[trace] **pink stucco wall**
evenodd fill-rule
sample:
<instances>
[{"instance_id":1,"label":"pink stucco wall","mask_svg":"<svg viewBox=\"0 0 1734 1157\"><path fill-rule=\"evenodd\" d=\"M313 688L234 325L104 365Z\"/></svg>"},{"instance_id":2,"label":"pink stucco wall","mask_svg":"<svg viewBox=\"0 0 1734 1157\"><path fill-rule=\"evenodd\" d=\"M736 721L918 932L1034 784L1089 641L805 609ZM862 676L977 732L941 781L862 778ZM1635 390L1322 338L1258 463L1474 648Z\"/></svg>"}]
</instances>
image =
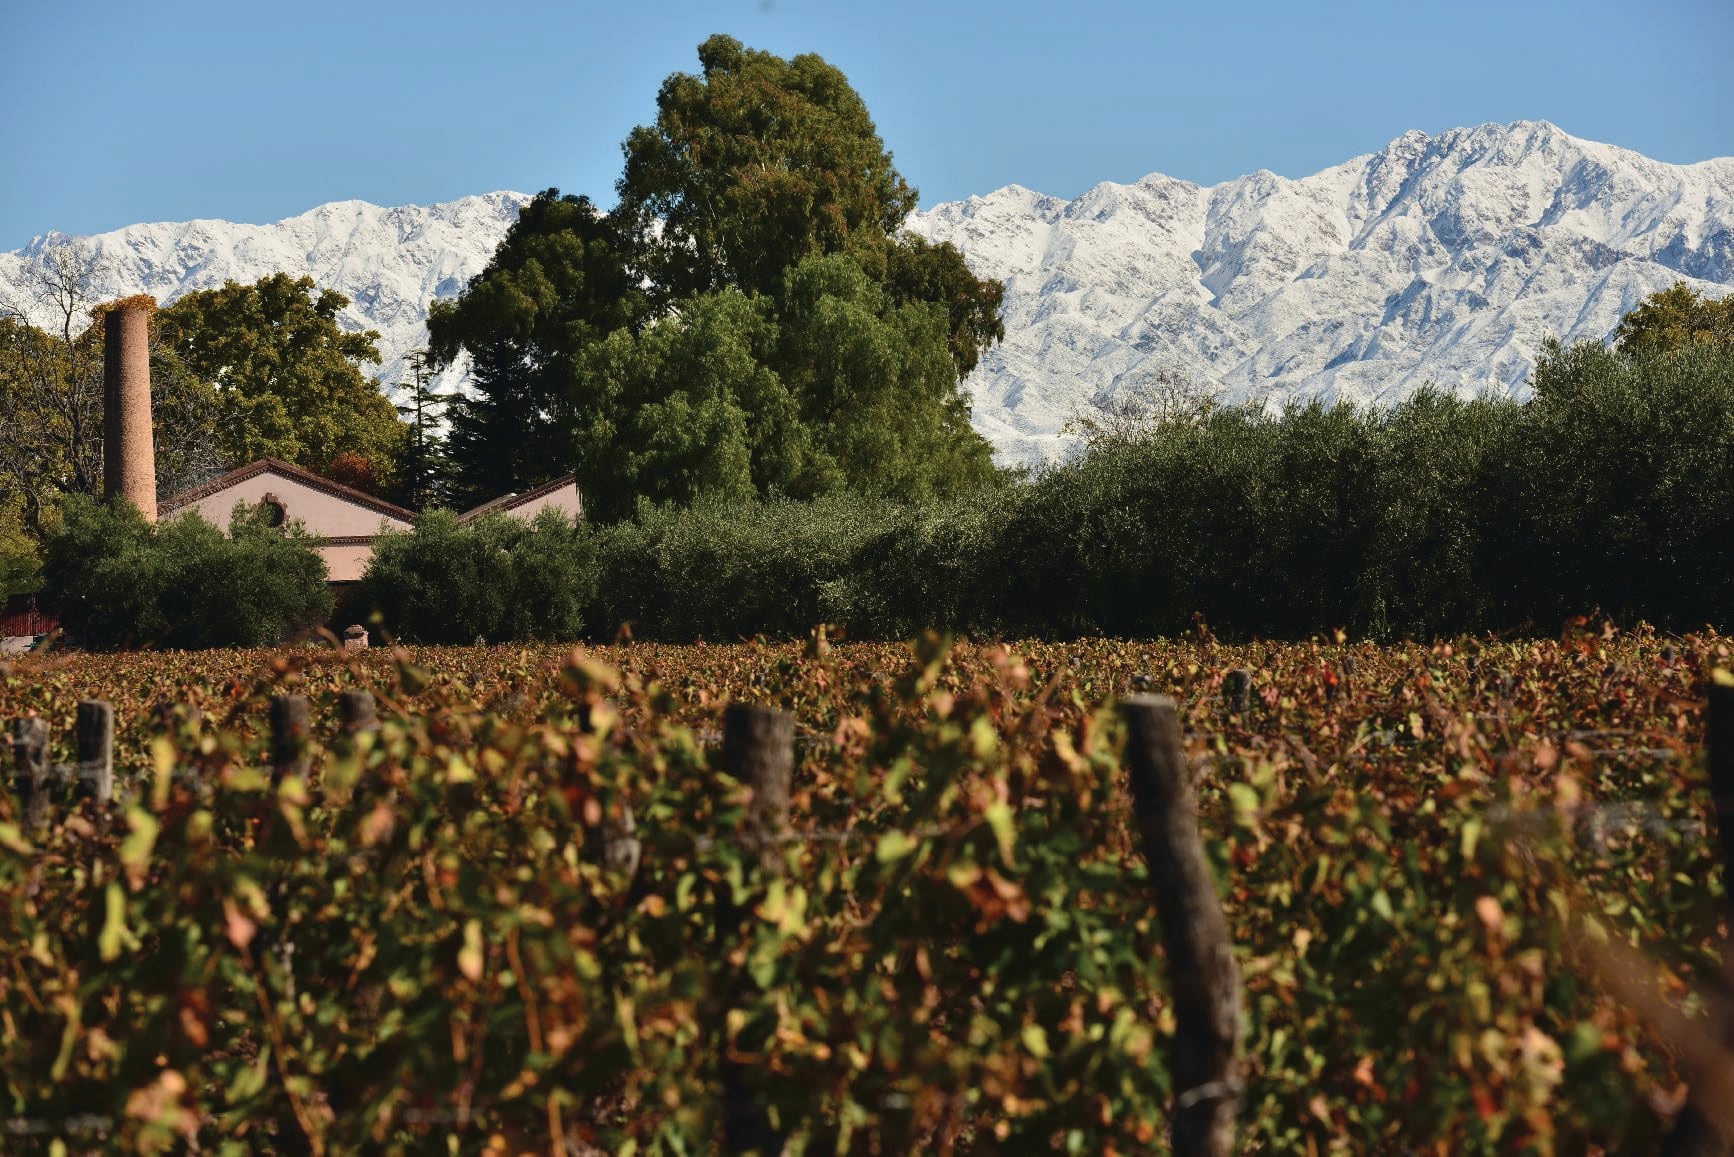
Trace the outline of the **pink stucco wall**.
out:
<instances>
[{"instance_id":1,"label":"pink stucco wall","mask_svg":"<svg viewBox=\"0 0 1734 1157\"><path fill-rule=\"evenodd\" d=\"M240 479L183 507L166 512L164 518L181 517L189 511L226 530L237 502L253 508L269 495L283 504L287 519L300 520L310 533L324 540L370 538L383 533L411 530L409 520L375 510L346 498L320 490L293 476L268 469L252 477ZM327 566L329 582L348 582L360 579L373 552L370 542L326 541L317 548ZM543 509L554 508L574 520L582 516L582 502L575 483L568 484L502 512L512 517L533 520Z\"/></svg>"},{"instance_id":2,"label":"pink stucco wall","mask_svg":"<svg viewBox=\"0 0 1734 1157\"><path fill-rule=\"evenodd\" d=\"M327 544L319 547L318 552L326 563L329 582L347 582L360 580L372 555L372 545Z\"/></svg>"},{"instance_id":3,"label":"pink stucco wall","mask_svg":"<svg viewBox=\"0 0 1734 1157\"><path fill-rule=\"evenodd\" d=\"M545 508L555 508L574 521L583 513L580 497L575 483L568 483L558 489L514 507L505 513L531 521Z\"/></svg>"},{"instance_id":4,"label":"pink stucco wall","mask_svg":"<svg viewBox=\"0 0 1734 1157\"><path fill-rule=\"evenodd\" d=\"M349 537L378 534L383 529L405 530L410 528L410 523L313 488L296 479L267 471L253 477L241 480L184 508L196 510L202 518L226 530L234 507L238 501L252 507L270 493L283 502L289 519L300 519L312 534L322 537ZM166 517L178 517L184 510L174 510Z\"/></svg>"},{"instance_id":5,"label":"pink stucco wall","mask_svg":"<svg viewBox=\"0 0 1734 1157\"><path fill-rule=\"evenodd\" d=\"M205 520L226 530L237 502L252 508L270 494L284 505L287 519L302 521L311 534L326 539L370 537L387 530L401 531L411 528L409 522L315 488L293 477L270 470L238 481L187 506L171 511L164 517L173 518L192 511ZM373 551L367 543L325 543L316 548L326 563L329 582L345 582L359 580Z\"/></svg>"}]
</instances>

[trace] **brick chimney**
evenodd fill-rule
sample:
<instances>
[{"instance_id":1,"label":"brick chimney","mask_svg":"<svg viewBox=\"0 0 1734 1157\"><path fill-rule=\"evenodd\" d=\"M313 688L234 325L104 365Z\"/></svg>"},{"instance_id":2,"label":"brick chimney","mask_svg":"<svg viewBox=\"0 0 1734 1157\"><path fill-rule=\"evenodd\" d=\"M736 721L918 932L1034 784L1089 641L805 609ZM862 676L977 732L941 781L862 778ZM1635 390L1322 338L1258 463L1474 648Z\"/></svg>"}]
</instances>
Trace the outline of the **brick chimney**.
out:
<instances>
[{"instance_id":1,"label":"brick chimney","mask_svg":"<svg viewBox=\"0 0 1734 1157\"><path fill-rule=\"evenodd\" d=\"M149 322L156 304L153 298L144 295L117 300L104 313L105 365L104 498L122 496L132 502L150 523L156 522L157 512L149 357Z\"/></svg>"}]
</instances>

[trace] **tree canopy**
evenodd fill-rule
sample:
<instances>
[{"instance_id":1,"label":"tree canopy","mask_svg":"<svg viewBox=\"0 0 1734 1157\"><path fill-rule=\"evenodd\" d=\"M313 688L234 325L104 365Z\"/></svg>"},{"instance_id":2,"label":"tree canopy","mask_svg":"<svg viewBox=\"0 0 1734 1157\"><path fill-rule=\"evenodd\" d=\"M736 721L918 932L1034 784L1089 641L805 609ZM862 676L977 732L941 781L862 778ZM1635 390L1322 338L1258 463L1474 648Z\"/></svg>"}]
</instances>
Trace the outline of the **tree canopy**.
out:
<instances>
[{"instance_id":1,"label":"tree canopy","mask_svg":"<svg viewBox=\"0 0 1734 1157\"><path fill-rule=\"evenodd\" d=\"M222 457L231 466L269 455L322 473L338 461L347 474L388 481L405 441L405 429L375 380L362 374L361 365L379 362L376 331L348 332L336 320L349 301L340 292L318 289L311 277L277 273L248 285L227 281L221 288L190 292L159 312L156 322L163 341L191 374L216 388L223 416L219 434Z\"/></svg>"},{"instance_id":2,"label":"tree canopy","mask_svg":"<svg viewBox=\"0 0 1734 1157\"><path fill-rule=\"evenodd\" d=\"M430 317L430 354L440 364L470 353L478 394L454 407L449 450L472 498L520 488L574 469L593 515L618 518L645 501L683 505L703 496L811 496L842 489L911 499L953 492L993 477L989 447L970 427L959 381L1002 334L1000 283L975 278L954 246L930 244L902 229L917 194L897 171L862 101L840 71L812 54L786 60L717 35L699 46L702 74L669 76L658 96L656 121L628 136L616 210L603 215L586 199L545 191L528 206L487 267L454 302L437 304Z\"/></svg>"},{"instance_id":3,"label":"tree canopy","mask_svg":"<svg viewBox=\"0 0 1734 1157\"><path fill-rule=\"evenodd\" d=\"M1633 355L1669 353L1701 342L1734 349L1734 295L1718 299L1701 296L1682 282L1676 282L1671 288L1652 294L1624 317L1615 333L1616 346L1620 352Z\"/></svg>"}]
</instances>

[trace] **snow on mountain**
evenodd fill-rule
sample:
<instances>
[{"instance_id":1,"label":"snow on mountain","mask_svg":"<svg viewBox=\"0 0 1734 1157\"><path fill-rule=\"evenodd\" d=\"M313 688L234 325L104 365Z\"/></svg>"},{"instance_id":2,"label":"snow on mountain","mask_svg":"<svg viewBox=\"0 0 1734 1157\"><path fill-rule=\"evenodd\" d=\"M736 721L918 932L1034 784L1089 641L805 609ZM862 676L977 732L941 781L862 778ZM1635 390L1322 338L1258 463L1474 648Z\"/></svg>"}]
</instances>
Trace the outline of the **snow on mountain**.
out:
<instances>
[{"instance_id":1,"label":"snow on mountain","mask_svg":"<svg viewBox=\"0 0 1734 1157\"><path fill-rule=\"evenodd\" d=\"M425 321L431 300L455 296L485 265L529 196L505 190L430 206L379 207L362 201L333 202L271 225L237 224L218 220L141 224L80 239L94 260L92 302L147 292L166 305L188 291L220 287L227 279L247 284L275 272L312 276L319 286L344 293L351 303L339 316L347 330L378 330L382 364L366 367L392 394L411 377L404 356L426 345ZM47 250L75 239L51 233L12 253L0 253L0 304L21 309L39 325L51 324L53 316L33 301L29 266ZM450 389L464 382L466 368L459 363L436 380L436 388Z\"/></svg>"},{"instance_id":2,"label":"snow on mountain","mask_svg":"<svg viewBox=\"0 0 1734 1157\"><path fill-rule=\"evenodd\" d=\"M1035 462L1062 456L1068 446L1062 427L1077 410L1153 375L1178 372L1232 402L1319 398L1392 401L1429 382L1463 395L1494 391L1521 397L1543 338L1605 340L1640 299L1679 280L1718 297L1734 289L1734 157L1678 167L1569 135L1547 122L1520 122L1398 137L1382 150L1295 181L1262 171L1208 188L1154 174L1131 184L1102 183L1069 202L1013 186L915 214L910 227L932 240L955 243L977 274L1004 279L1006 340L985 356L971 379L975 423L1006 460Z\"/></svg>"},{"instance_id":3,"label":"snow on mountain","mask_svg":"<svg viewBox=\"0 0 1734 1157\"><path fill-rule=\"evenodd\" d=\"M1155 173L1131 184L1102 183L1070 202L1014 186L915 213L909 227L931 239L954 242L977 273L1006 281L1006 340L988 352L968 382L976 424L1006 462L1055 460L1070 448L1062 427L1075 412L1151 376L1180 373L1233 402L1315 397L1394 401L1429 381L1463 395L1488 390L1520 395L1544 337L1606 339L1639 299L1678 280L1717 296L1734 290L1734 157L1678 166L1570 136L1547 122L1522 122L1399 136L1384 149L1297 180L1262 171L1208 188ZM99 259L98 298L148 291L166 303L186 291L277 272L304 273L351 298L344 325L379 330L384 363L374 370L389 391L407 379L403 355L424 345L427 304L456 294L483 267L528 196L500 191L427 207L383 208L356 201L334 203L265 227L213 221L139 225L84 239ZM66 237L54 233L0 259L0 302L27 303L26 266ZM445 389L465 382L462 363L441 377Z\"/></svg>"}]
</instances>

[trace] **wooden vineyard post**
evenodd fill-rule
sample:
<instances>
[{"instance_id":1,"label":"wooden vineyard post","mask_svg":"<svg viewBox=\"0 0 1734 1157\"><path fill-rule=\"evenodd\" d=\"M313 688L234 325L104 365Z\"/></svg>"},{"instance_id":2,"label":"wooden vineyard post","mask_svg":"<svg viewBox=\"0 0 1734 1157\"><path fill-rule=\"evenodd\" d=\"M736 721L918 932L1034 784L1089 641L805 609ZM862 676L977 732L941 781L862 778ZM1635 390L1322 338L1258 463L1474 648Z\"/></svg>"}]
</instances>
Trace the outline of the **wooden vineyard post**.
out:
<instances>
[{"instance_id":1,"label":"wooden vineyard post","mask_svg":"<svg viewBox=\"0 0 1734 1157\"><path fill-rule=\"evenodd\" d=\"M311 765L311 743L310 706L306 697L298 694L272 697L269 706L270 747L270 765L272 784L276 785L286 776L298 776L304 780L308 777Z\"/></svg>"},{"instance_id":2,"label":"wooden vineyard post","mask_svg":"<svg viewBox=\"0 0 1734 1157\"><path fill-rule=\"evenodd\" d=\"M114 713L110 704L101 700L84 700L78 704L75 724L76 770L79 791L104 804L111 801L113 793L113 763Z\"/></svg>"},{"instance_id":3,"label":"wooden vineyard post","mask_svg":"<svg viewBox=\"0 0 1734 1157\"><path fill-rule=\"evenodd\" d=\"M1724 906L1729 907L1734 881L1734 687L1712 681L1709 687L1706 740L1708 769L1716 818L1717 836L1724 875ZM1728 1120L1726 1105L1711 1113L1696 1097L1702 1082L1692 1076L1692 1093L1684 1110L1678 1115L1661 1151L1664 1157L1728 1157L1734 1153L1734 1136L1727 1135L1715 1122ZM1721 1040L1725 1048L1734 1047L1734 1025L1725 1020L1719 1027ZM1725 975L1734 965L1726 944L1723 948L1723 967Z\"/></svg>"},{"instance_id":4,"label":"wooden vineyard post","mask_svg":"<svg viewBox=\"0 0 1734 1157\"><path fill-rule=\"evenodd\" d=\"M345 736L353 736L361 732L374 729L377 725L377 710L373 695L365 689L349 689L339 695L337 706L340 733Z\"/></svg>"},{"instance_id":5,"label":"wooden vineyard post","mask_svg":"<svg viewBox=\"0 0 1734 1157\"><path fill-rule=\"evenodd\" d=\"M375 776L367 769L358 739L365 733L377 731L379 726L375 698L369 690L353 688L340 692L336 702L336 720L331 749L338 762L328 767L319 787L319 796L350 802L371 799L375 793Z\"/></svg>"},{"instance_id":6,"label":"wooden vineyard post","mask_svg":"<svg viewBox=\"0 0 1734 1157\"><path fill-rule=\"evenodd\" d=\"M757 849L761 868L768 872L781 870L781 837L785 830L789 805L794 757L793 717L790 712L756 705L730 704L725 713L722 755L723 768L731 777L750 786L753 793L743 834L749 846Z\"/></svg>"},{"instance_id":7,"label":"wooden vineyard post","mask_svg":"<svg viewBox=\"0 0 1734 1157\"><path fill-rule=\"evenodd\" d=\"M14 788L22 804L27 828L33 830L46 826L49 812L47 751L48 729L46 721L38 717L27 717L14 720L11 742Z\"/></svg>"},{"instance_id":8,"label":"wooden vineyard post","mask_svg":"<svg viewBox=\"0 0 1734 1157\"><path fill-rule=\"evenodd\" d=\"M1251 674L1247 669L1235 668L1224 673L1221 685L1224 711L1236 715L1245 715L1250 705Z\"/></svg>"},{"instance_id":9,"label":"wooden vineyard post","mask_svg":"<svg viewBox=\"0 0 1734 1157\"><path fill-rule=\"evenodd\" d=\"M752 797L741 834L744 847L753 854L763 875L779 874L782 869L782 838L786 831L794 758L793 715L787 711L758 705L732 704L725 711L722 752L723 771L751 788ZM782 1153L784 1138L773 1125L741 1063L728 1058L727 1013L737 1005L738 990L730 992L723 1011L724 1026L719 1036L724 1107L722 1151L728 1154L758 1154L767 1157ZM721 905L721 928L735 929L744 914L726 901Z\"/></svg>"},{"instance_id":10,"label":"wooden vineyard post","mask_svg":"<svg viewBox=\"0 0 1734 1157\"><path fill-rule=\"evenodd\" d=\"M1242 998L1238 967L1197 824L1196 808L1175 702L1166 695L1133 695L1120 706L1127 729L1126 752L1135 812L1163 931L1176 1024L1173 1046L1173 1080L1177 1093L1171 1117L1171 1146L1175 1157L1225 1157L1234 1151L1241 1082Z\"/></svg>"}]
</instances>

